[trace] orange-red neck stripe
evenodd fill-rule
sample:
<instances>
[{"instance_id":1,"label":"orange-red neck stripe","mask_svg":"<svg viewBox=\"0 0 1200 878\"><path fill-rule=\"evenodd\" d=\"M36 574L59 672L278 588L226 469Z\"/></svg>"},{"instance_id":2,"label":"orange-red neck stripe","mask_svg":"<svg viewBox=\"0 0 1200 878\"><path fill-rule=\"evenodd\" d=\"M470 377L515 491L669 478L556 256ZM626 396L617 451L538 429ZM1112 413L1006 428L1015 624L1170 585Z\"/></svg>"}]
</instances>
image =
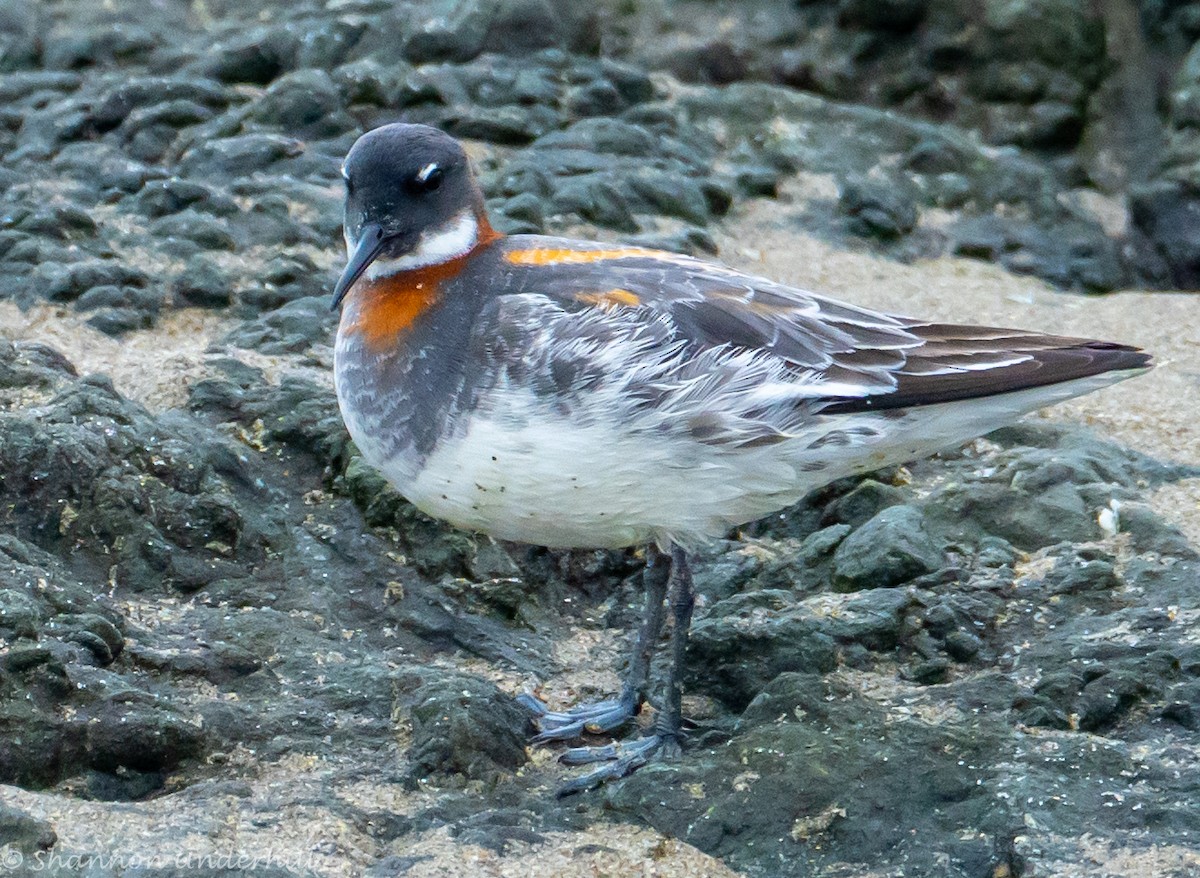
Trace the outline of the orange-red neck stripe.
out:
<instances>
[{"instance_id":1,"label":"orange-red neck stripe","mask_svg":"<svg viewBox=\"0 0 1200 878\"><path fill-rule=\"evenodd\" d=\"M459 275L480 247L487 246L503 236L494 229L482 213L478 218L478 236L475 246L465 254L440 263L372 280L363 277L351 289L346 298L343 314L343 333L359 336L369 350L380 350L392 344L409 329L420 316L439 302L443 284Z\"/></svg>"}]
</instances>

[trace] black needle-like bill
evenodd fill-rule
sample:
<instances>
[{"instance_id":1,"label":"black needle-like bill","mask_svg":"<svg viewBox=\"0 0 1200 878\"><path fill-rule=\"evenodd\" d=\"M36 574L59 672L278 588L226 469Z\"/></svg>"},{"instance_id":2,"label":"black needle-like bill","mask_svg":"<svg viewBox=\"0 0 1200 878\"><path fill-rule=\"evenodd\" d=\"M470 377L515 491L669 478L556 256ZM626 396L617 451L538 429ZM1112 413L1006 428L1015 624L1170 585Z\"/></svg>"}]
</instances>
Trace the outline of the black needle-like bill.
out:
<instances>
[{"instance_id":1,"label":"black needle-like bill","mask_svg":"<svg viewBox=\"0 0 1200 878\"><path fill-rule=\"evenodd\" d=\"M337 309L348 291L380 254L389 240L381 225L369 223L362 227L355 250L350 256L341 276L333 291L331 310Z\"/></svg>"}]
</instances>

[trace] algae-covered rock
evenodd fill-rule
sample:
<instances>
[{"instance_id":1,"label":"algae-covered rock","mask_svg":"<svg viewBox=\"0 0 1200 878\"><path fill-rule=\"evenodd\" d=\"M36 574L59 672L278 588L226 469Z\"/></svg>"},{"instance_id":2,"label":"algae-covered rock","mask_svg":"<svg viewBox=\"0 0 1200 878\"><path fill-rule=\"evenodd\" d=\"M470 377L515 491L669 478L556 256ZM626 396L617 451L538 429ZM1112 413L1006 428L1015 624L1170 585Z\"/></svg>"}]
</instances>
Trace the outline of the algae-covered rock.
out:
<instances>
[{"instance_id":1,"label":"algae-covered rock","mask_svg":"<svg viewBox=\"0 0 1200 878\"><path fill-rule=\"evenodd\" d=\"M402 697L409 707L412 725L411 766L410 775L415 782L458 776L479 780L493 780L523 765L528 759L526 750L530 719L528 711L490 684L477 678L451 674L435 674L416 681L418 687Z\"/></svg>"},{"instance_id":2,"label":"algae-covered rock","mask_svg":"<svg viewBox=\"0 0 1200 878\"><path fill-rule=\"evenodd\" d=\"M895 506L881 511L840 543L833 557L833 584L841 591L894 586L934 571L942 564L942 551L926 532L921 512L911 507Z\"/></svg>"}]
</instances>

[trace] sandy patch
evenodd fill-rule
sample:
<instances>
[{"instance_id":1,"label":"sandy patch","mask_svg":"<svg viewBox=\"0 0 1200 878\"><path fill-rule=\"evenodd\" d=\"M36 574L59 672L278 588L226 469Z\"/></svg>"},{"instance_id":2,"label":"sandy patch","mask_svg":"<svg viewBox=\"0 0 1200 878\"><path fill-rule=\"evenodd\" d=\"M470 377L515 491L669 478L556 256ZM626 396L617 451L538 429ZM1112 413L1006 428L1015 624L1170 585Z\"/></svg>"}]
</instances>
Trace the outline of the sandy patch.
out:
<instances>
[{"instance_id":1,"label":"sandy patch","mask_svg":"<svg viewBox=\"0 0 1200 878\"><path fill-rule=\"evenodd\" d=\"M165 312L154 329L130 333L119 339L101 333L86 324L87 315L63 308L40 304L24 312L10 302L0 302L0 337L13 341L36 341L52 346L64 354L81 374L104 373L110 377L118 391L155 411L182 405L186 400L189 383L205 376L204 353L210 344L230 331L236 322L220 313L198 309L182 309Z\"/></svg>"}]
</instances>

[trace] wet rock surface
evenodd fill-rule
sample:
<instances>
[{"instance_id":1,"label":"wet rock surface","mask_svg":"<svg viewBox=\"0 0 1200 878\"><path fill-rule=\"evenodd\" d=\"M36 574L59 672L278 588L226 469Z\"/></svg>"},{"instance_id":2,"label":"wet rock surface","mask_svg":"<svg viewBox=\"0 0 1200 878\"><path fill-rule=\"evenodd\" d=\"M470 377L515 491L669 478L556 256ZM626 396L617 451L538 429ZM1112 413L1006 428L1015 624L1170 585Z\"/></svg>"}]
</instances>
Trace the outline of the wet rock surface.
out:
<instances>
[{"instance_id":1,"label":"wet rock surface","mask_svg":"<svg viewBox=\"0 0 1200 878\"><path fill-rule=\"evenodd\" d=\"M233 356L214 356L184 409L153 413L39 345L18 344L3 349L3 482L8 499L0 589L5 783L103 803L205 794L283 760L314 757L335 765L340 784L365 775L422 797L423 807L392 815L346 803L341 811L396 849L440 826L463 842L503 851L600 818L645 822L751 874L821 874L842 862L899 864L914 874L972 875L1077 855L1083 836L1190 838L1198 787L1176 767L1194 756L1200 656L1190 644L1200 560L1185 538L1137 501L1146 487L1189 474L1068 427L1016 426L945 458L833 485L744 538L719 545L696 561L701 604L689 652L688 690L697 708L684 760L650 766L571 808L550 806L563 771L529 757L526 713L496 684L445 663L449 655L474 656L528 681L563 671L550 648L572 604L584 629L629 624L637 617L639 561L632 553L548 553L456 533L415 513L362 464L342 431L329 387L298 373L276 382ZM9 844L29 852L53 846L54 824L14 815ZM1111 510L1125 510L1115 536L1099 524Z\"/></svg>"},{"instance_id":2,"label":"wet rock surface","mask_svg":"<svg viewBox=\"0 0 1200 878\"><path fill-rule=\"evenodd\" d=\"M343 430L328 377L334 321L325 298L341 261L339 161L360 131L399 118L438 125L469 141L496 226L505 232L565 231L713 254L720 220L750 199L773 198L788 227L902 260L953 252L1090 293L1134 283L1195 288L1199 277L1199 23L1184 4L1085 5L1061 0L983 3L982 18L952 2L673 4L674 27L660 34L654 9L527 2L363 3L208 3L208 13L158 3L0 5L0 296L23 308L59 308L107 335L130 341L193 308L223 320L211 349L170 406L138 402L45 344L0 342L0 785L0 849L97 855L137 843L188 849L238 826L247 839L276 834L305 856L267 865L276 874L403 874L424 862L414 851L435 832L498 856L614 821L651 826L752 875L814 875L893 869L908 875L1025 875L1094 857L1093 840L1194 849L1200 793L1193 769L1200 744L1200 554L1147 504L1150 490L1196 472L1151 460L1077 428L1020 425L941 458L838 483L707 550L694 564L700 601L689 651L687 754L564 806L553 799L565 771L525 745L528 719L512 696L570 671L585 643L614 655L641 611L639 552L549 552L456 532L416 512L363 463ZM123 827L107 844L79 841L77 826L159 803L188 817ZM63 863L59 874L164 875L168 867ZM574 683L573 695L602 696L616 679ZM37 795L85 811L52 820Z\"/></svg>"}]
</instances>

